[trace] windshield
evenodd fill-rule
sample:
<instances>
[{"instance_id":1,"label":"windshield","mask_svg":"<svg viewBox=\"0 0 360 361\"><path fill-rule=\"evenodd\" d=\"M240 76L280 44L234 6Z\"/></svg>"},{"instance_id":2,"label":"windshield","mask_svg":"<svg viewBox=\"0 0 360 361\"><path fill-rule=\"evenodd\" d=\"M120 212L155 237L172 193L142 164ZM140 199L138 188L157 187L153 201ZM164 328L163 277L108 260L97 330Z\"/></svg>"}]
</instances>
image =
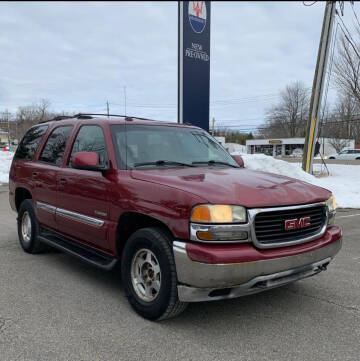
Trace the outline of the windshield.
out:
<instances>
[{"instance_id":1,"label":"windshield","mask_svg":"<svg viewBox=\"0 0 360 361\"><path fill-rule=\"evenodd\" d=\"M112 125L112 135L120 169L126 167L128 168L145 167L161 167L165 166L169 167L190 166L225 166L238 167L238 165L227 151L212 137L205 131L198 129L182 127L143 125Z\"/></svg>"}]
</instances>

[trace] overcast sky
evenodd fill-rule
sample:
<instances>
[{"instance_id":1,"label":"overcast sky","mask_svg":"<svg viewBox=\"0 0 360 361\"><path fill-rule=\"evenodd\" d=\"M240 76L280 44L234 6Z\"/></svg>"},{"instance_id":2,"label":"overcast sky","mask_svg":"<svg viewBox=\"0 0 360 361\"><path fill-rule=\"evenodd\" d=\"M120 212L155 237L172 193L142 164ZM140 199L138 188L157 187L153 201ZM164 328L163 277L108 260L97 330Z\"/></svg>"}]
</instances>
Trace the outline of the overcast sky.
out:
<instances>
[{"instance_id":1,"label":"overcast sky","mask_svg":"<svg viewBox=\"0 0 360 361\"><path fill-rule=\"evenodd\" d=\"M19 106L29 105L43 98L50 99L53 110L105 112L108 99L112 113L124 114L124 86L126 86L128 114L175 121L177 116L177 2L0 2L0 112L6 109L13 111ZM240 124L243 130L252 128L263 121L266 108L277 100L279 91L292 81L301 80L309 88L312 84L325 2L319 2L307 7L300 2L212 2L211 37L211 63L210 116L216 118L217 124Z\"/></svg>"}]
</instances>

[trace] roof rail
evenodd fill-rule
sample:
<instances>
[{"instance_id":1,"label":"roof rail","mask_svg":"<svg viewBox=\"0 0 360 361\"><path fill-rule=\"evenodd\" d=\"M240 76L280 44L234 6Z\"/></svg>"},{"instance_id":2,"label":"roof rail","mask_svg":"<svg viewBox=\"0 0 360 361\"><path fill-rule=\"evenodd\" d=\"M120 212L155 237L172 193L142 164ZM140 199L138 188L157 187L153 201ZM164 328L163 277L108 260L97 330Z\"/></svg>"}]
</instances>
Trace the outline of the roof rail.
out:
<instances>
[{"instance_id":1,"label":"roof rail","mask_svg":"<svg viewBox=\"0 0 360 361\"><path fill-rule=\"evenodd\" d=\"M130 120L137 119L144 120L155 121L154 119L144 118L135 116L123 115L116 114L98 113L80 113L74 116L75 117L79 118L85 116L96 116L115 117L122 117L126 119L124 120Z\"/></svg>"},{"instance_id":2,"label":"roof rail","mask_svg":"<svg viewBox=\"0 0 360 361\"><path fill-rule=\"evenodd\" d=\"M61 116L57 116L51 119L44 120L39 122L38 124L44 123L52 121L58 121L71 118L74 118L74 116L67 116L63 115Z\"/></svg>"},{"instance_id":3,"label":"roof rail","mask_svg":"<svg viewBox=\"0 0 360 361\"><path fill-rule=\"evenodd\" d=\"M116 114L94 113L78 113L78 114L70 116L60 115L62 116L57 116L51 119L40 121L39 124L48 122L53 121L59 121L67 119L75 119L73 118L82 119L90 119L94 116L113 117L120 117L125 118L126 121L131 121L135 119L151 121L157 121L153 119L152 119L133 116L120 115Z\"/></svg>"}]
</instances>

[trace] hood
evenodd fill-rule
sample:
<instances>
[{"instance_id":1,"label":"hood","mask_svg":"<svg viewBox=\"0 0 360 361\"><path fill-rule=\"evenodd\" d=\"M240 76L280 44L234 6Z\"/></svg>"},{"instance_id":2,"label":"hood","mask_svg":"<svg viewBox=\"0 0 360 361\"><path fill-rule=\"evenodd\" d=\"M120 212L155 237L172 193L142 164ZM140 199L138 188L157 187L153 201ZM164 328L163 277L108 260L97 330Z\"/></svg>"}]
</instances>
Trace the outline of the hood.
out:
<instances>
[{"instance_id":1,"label":"hood","mask_svg":"<svg viewBox=\"0 0 360 361\"><path fill-rule=\"evenodd\" d=\"M163 168L131 170L131 176L136 179L168 186L194 194L204 199L213 204L235 204L242 205L249 208L292 205L311 203L323 201L327 199L331 196L331 192L327 190L299 180L270 173L249 170L245 168L210 167L206 168L199 167L193 168Z\"/></svg>"}]
</instances>

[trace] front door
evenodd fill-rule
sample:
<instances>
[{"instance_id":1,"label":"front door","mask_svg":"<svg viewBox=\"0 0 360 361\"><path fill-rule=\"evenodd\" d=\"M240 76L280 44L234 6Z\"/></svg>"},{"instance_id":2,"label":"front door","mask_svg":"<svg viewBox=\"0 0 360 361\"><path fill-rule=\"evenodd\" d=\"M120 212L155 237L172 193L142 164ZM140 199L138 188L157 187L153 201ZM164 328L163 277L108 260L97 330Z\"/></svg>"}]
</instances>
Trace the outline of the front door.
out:
<instances>
[{"instance_id":1,"label":"front door","mask_svg":"<svg viewBox=\"0 0 360 361\"><path fill-rule=\"evenodd\" d=\"M108 158L104 133L101 127L96 125L82 125L79 130L72 145L71 153L66 165L59 172L57 176L58 193L56 217L58 230L65 235L80 241L81 242L90 244L104 250L109 249L107 239L107 235L109 212L109 198L111 182L108 180L106 175L99 171L75 169L71 167L71 157L78 152L96 152L99 157L99 164L102 165L108 163Z\"/></svg>"}]
</instances>

